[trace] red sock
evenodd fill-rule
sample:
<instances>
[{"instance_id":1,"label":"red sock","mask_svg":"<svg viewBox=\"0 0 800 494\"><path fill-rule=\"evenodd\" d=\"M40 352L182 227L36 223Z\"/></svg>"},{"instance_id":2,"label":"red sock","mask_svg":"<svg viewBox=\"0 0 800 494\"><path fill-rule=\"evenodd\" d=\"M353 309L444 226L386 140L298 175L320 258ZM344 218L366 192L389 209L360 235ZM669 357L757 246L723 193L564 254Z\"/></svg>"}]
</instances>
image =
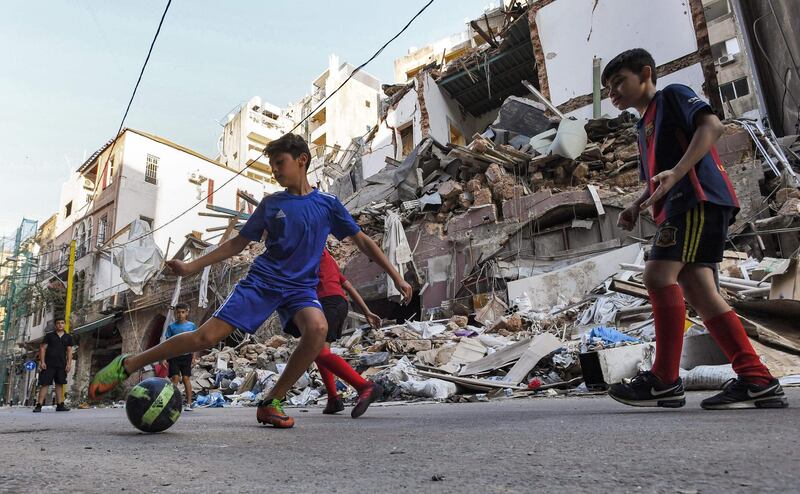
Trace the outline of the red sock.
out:
<instances>
[{"instance_id":1,"label":"red sock","mask_svg":"<svg viewBox=\"0 0 800 494\"><path fill-rule=\"evenodd\" d=\"M665 384L672 384L678 379L685 324L685 304L682 291L677 284L656 288L647 288L653 308L656 339L656 355L654 364L651 372Z\"/></svg>"},{"instance_id":2,"label":"red sock","mask_svg":"<svg viewBox=\"0 0 800 494\"><path fill-rule=\"evenodd\" d=\"M315 361L317 365L329 399L332 399L338 396L336 387L335 378L334 374L329 370L317 359Z\"/></svg>"},{"instance_id":3,"label":"red sock","mask_svg":"<svg viewBox=\"0 0 800 494\"><path fill-rule=\"evenodd\" d=\"M754 350L740 320L732 309L727 312L703 321L706 327L732 364L733 369L739 377L744 378L747 382L758 385L766 385L774 378L763 364Z\"/></svg>"},{"instance_id":4,"label":"red sock","mask_svg":"<svg viewBox=\"0 0 800 494\"><path fill-rule=\"evenodd\" d=\"M315 361L320 368L324 367L331 372L355 388L359 392L366 388L370 383L363 378L341 357L333 353L325 346L322 350Z\"/></svg>"}]
</instances>

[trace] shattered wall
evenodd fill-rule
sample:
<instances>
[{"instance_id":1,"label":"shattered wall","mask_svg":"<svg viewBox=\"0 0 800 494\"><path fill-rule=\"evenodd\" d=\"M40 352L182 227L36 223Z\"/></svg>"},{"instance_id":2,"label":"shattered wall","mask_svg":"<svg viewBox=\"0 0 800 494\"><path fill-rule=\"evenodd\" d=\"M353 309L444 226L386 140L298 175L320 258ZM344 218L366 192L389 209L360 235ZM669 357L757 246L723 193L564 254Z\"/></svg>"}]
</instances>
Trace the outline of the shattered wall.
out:
<instances>
[{"instance_id":1,"label":"shattered wall","mask_svg":"<svg viewBox=\"0 0 800 494\"><path fill-rule=\"evenodd\" d=\"M671 63L666 72L672 73L659 81L660 88L671 82L682 82L712 101L712 106L717 106L716 81L714 73L708 74L709 61L703 58L704 54L710 54L701 3L697 0L575 0L571 1L547 0L533 5L531 12L532 35L539 66L539 82L544 94L557 106L565 105L562 110L584 116L591 116L592 64L594 57L600 57L604 65L619 53L630 48L641 47L650 51L659 67ZM602 113L613 116L619 113L606 98L602 103Z\"/></svg>"}]
</instances>

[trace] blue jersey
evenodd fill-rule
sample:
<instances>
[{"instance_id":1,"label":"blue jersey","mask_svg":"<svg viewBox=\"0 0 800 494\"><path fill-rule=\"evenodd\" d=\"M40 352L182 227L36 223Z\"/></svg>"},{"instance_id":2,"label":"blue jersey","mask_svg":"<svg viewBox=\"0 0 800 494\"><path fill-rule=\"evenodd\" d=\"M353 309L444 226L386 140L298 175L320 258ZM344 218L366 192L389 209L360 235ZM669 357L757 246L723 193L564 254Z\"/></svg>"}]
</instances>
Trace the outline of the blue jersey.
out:
<instances>
[{"instance_id":1,"label":"blue jersey","mask_svg":"<svg viewBox=\"0 0 800 494\"><path fill-rule=\"evenodd\" d=\"M171 323L168 328L165 334L165 338L167 339L182 333L194 331L196 329L196 325L192 321L187 321L182 323L176 322Z\"/></svg>"},{"instance_id":2,"label":"blue jersey","mask_svg":"<svg viewBox=\"0 0 800 494\"><path fill-rule=\"evenodd\" d=\"M296 195L283 191L265 197L240 231L240 235L252 241L260 241L266 231L266 251L255 259L250 272L256 274L275 288L308 288L315 289L318 284L319 263L328 234L332 234L340 240L360 232L360 228L336 196L313 189L311 193L304 195Z\"/></svg>"},{"instance_id":3,"label":"blue jersey","mask_svg":"<svg viewBox=\"0 0 800 494\"><path fill-rule=\"evenodd\" d=\"M638 123L640 158L640 177L647 182L651 193L657 188L650 180L655 174L674 168L683 156L695 132L694 118L700 112L711 111L710 106L689 87L679 84L671 84L656 93L647 110ZM715 146L671 189L663 199L654 204L653 217L659 225L668 218L695 208L699 202L708 202L734 209L733 219L739 206L734 189L723 167Z\"/></svg>"}]
</instances>

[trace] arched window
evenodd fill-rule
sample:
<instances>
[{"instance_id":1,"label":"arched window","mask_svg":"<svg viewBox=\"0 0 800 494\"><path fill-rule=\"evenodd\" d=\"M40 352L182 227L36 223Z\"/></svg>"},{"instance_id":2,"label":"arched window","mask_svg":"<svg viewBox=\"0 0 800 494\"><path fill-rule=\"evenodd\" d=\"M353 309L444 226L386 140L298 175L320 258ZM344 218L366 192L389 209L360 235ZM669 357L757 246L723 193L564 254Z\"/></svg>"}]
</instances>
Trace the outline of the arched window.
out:
<instances>
[{"instance_id":1,"label":"arched window","mask_svg":"<svg viewBox=\"0 0 800 494\"><path fill-rule=\"evenodd\" d=\"M91 250L93 234L93 219L90 217L84 221L85 227L85 239L84 243L85 247L85 251L84 254L88 254Z\"/></svg>"},{"instance_id":2,"label":"arched window","mask_svg":"<svg viewBox=\"0 0 800 494\"><path fill-rule=\"evenodd\" d=\"M74 239L76 242L76 258L82 257L84 250L85 231L85 227L84 223L80 223L76 228L74 234Z\"/></svg>"}]
</instances>

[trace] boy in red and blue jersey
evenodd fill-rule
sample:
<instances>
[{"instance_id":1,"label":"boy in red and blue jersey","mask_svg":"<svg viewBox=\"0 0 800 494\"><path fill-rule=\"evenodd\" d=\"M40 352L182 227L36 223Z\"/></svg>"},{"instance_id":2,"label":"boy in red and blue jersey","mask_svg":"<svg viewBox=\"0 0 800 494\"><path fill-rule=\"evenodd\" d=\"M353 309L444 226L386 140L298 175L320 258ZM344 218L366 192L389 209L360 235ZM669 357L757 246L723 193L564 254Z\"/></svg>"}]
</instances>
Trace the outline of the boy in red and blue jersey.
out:
<instances>
[{"instance_id":1,"label":"boy in red and blue jersey","mask_svg":"<svg viewBox=\"0 0 800 494\"><path fill-rule=\"evenodd\" d=\"M724 388L722 392L702 401L701 406L706 409L755 408L785 408L789 404L779 383L762 363L752 347L739 318L718 292L714 277L715 264L722 260L728 229L740 208L735 192L714 147L724 128L709 106L689 86L673 84L656 90L656 66L651 54L640 48L623 52L608 63L602 74L602 82L607 87L614 106L621 110L634 107L642 117L638 123L641 179L648 183L642 195L620 214L618 226L631 231L641 210L650 208L658 227L645 268L644 279L653 308L656 331L656 357L652 370L641 373L629 382L613 385L608 392L611 397L625 404L636 406L682 407L685 403L684 389L678 374L683 341L686 301L699 313L705 326L731 362L738 377Z\"/></svg>"},{"instance_id":2,"label":"boy in red and blue jersey","mask_svg":"<svg viewBox=\"0 0 800 494\"><path fill-rule=\"evenodd\" d=\"M306 175L311 156L307 143L297 135L287 134L267 145L266 151L274 177L287 190L264 197L237 236L223 243L215 250L190 262L171 260L167 264L175 274L185 276L199 272L205 267L238 254L252 241L265 241L266 250L252 264L246 277L240 281L210 319L194 331L177 335L146 351L135 355L121 355L96 374L90 385L89 397L93 399L109 391L126 379L131 373L150 363L209 348L227 337L237 328L252 335L273 312L277 312L284 327L290 321L294 322L301 335L298 345L276 383L259 405L257 411L257 422L284 428L292 427L295 421L283 411L282 401L290 388L323 350L328 327L316 292L320 259L328 235L332 234L339 239L350 238L360 250L385 270L408 303L412 293L411 287L393 267L379 247L363 233L337 197L311 188Z\"/></svg>"}]
</instances>

